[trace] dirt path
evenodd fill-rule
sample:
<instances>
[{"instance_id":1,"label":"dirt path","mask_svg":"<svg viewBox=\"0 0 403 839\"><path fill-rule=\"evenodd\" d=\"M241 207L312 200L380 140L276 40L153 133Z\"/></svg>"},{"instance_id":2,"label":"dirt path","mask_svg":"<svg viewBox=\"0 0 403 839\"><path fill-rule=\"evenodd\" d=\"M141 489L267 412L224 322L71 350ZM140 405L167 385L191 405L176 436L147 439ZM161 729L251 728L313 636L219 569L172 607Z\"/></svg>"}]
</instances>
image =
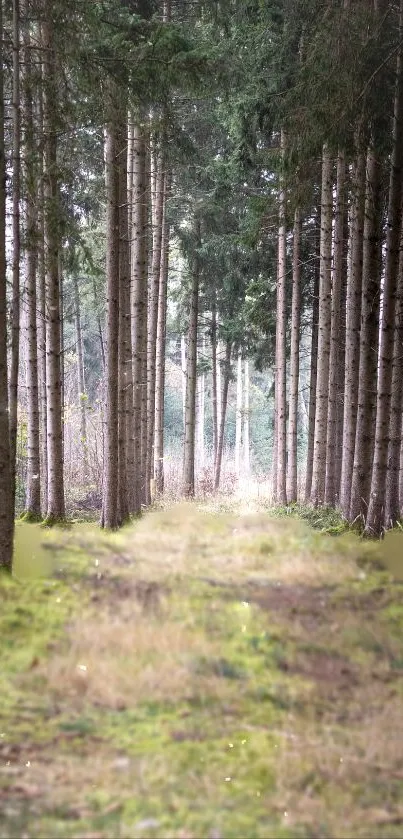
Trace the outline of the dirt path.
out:
<instances>
[{"instance_id":1,"label":"dirt path","mask_svg":"<svg viewBox=\"0 0 403 839\"><path fill-rule=\"evenodd\" d=\"M297 520L271 518L266 514L235 515L190 505L150 514L142 522L113 537L85 528L51 536L52 578L20 582L1 579L0 837L171 837L175 839L249 837L330 837L401 837L403 833L403 597L403 586L385 573L373 570L376 549L351 538L322 536Z\"/></svg>"}]
</instances>

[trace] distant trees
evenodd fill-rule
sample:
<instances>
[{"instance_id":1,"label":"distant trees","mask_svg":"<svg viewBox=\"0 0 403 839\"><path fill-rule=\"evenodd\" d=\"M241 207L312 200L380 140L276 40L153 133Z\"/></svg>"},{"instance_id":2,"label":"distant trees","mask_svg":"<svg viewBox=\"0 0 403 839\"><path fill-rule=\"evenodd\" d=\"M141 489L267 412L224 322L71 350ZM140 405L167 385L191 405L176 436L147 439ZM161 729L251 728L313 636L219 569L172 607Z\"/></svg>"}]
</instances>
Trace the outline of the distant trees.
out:
<instances>
[{"instance_id":1,"label":"distant trees","mask_svg":"<svg viewBox=\"0 0 403 839\"><path fill-rule=\"evenodd\" d=\"M14 0L1 6L5 36L2 42L0 246L0 562L9 568L13 508L52 524L64 518L72 480L85 496L95 497L105 527L115 528L150 504L165 488L167 401L166 372L171 363L178 369L178 394L182 385L181 363L185 369L184 422L180 394L175 432L183 447L181 492L193 497L201 480L219 490L226 461L237 476L246 476L253 465L254 404L257 376L266 376L265 460L275 499L282 504L300 501L338 506L347 520L376 535L400 518L402 506L402 242L403 94L401 59L402 9L393 3L295 1L285 4L233 3L231 8L144 2L138 9L118 0L100 4L62 3L58 0Z\"/></svg>"}]
</instances>

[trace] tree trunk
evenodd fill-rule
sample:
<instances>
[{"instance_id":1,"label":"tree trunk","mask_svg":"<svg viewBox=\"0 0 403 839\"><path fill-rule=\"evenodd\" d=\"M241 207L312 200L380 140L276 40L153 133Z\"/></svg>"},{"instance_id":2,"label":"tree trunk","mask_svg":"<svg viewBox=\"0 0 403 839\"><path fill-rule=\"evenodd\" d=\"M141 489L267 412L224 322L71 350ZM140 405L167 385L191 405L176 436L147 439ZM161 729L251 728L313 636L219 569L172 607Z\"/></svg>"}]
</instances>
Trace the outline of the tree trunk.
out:
<instances>
[{"instance_id":1,"label":"tree trunk","mask_svg":"<svg viewBox=\"0 0 403 839\"><path fill-rule=\"evenodd\" d=\"M146 145L144 128L139 118L133 125L133 194L131 239L132 243L131 273L132 283L131 311L133 364L133 417L136 477L131 512L136 515L141 514L141 506L145 499L145 454L146 444L147 360L147 259L148 212L147 167Z\"/></svg>"},{"instance_id":2,"label":"tree trunk","mask_svg":"<svg viewBox=\"0 0 403 839\"><path fill-rule=\"evenodd\" d=\"M39 520L41 513L40 450L40 425L38 383L37 299L36 280L38 234L37 203L37 189L38 171L34 136L31 43L28 25L24 32L24 59L25 69L24 92L25 136L25 205L26 223L25 264L26 322L27 370L27 411L28 415L27 428L27 485L25 509L27 519Z\"/></svg>"},{"instance_id":3,"label":"tree trunk","mask_svg":"<svg viewBox=\"0 0 403 839\"><path fill-rule=\"evenodd\" d=\"M287 457L287 415L286 392L286 335L287 323L286 300L286 196L284 184L284 175L282 174L280 182L279 203L278 259L277 286L276 348L275 410L277 421L277 479L274 493L276 501L282 504L287 504L286 479ZM281 143L283 160L284 159L285 147L285 140L282 132Z\"/></svg>"},{"instance_id":4,"label":"tree trunk","mask_svg":"<svg viewBox=\"0 0 403 839\"><path fill-rule=\"evenodd\" d=\"M232 342L228 338L226 342L225 353L223 385L221 403L221 407L219 431L217 453L217 457L215 465L214 484L214 489L218 490L220 485L224 440L226 413L227 409L229 385L231 374L231 364Z\"/></svg>"},{"instance_id":5,"label":"tree trunk","mask_svg":"<svg viewBox=\"0 0 403 839\"><path fill-rule=\"evenodd\" d=\"M132 503L131 495L134 476L134 448L131 444L133 419L132 415L133 395L131 328L130 291L130 272L129 249L127 175L127 110L122 106L119 113L118 150L119 208L119 322L118 369L118 454L119 458L118 499L119 523L121 524L128 520Z\"/></svg>"},{"instance_id":6,"label":"tree trunk","mask_svg":"<svg viewBox=\"0 0 403 839\"><path fill-rule=\"evenodd\" d=\"M206 378L204 370L198 378L197 418L197 460L199 469L204 469L205 463L205 380ZM205 338L203 335L202 344L202 356L204 361L206 348L205 343Z\"/></svg>"},{"instance_id":7,"label":"tree trunk","mask_svg":"<svg viewBox=\"0 0 403 839\"><path fill-rule=\"evenodd\" d=\"M186 399L186 380L187 358L187 352L186 337L183 335L181 335L181 368L182 378L181 376L182 384L182 404L183 426L183 434L185 431L185 421Z\"/></svg>"},{"instance_id":8,"label":"tree trunk","mask_svg":"<svg viewBox=\"0 0 403 839\"><path fill-rule=\"evenodd\" d=\"M37 288L38 318L37 324L38 336L38 364L39 386L40 434L40 474L41 496L41 510L46 512L48 508L48 461L47 438L47 377L46 368L47 362L46 339L46 269L45 246L45 204L44 181L44 129L43 106L43 65L41 65L40 85L37 94L37 109L39 148L38 195L38 227L37 264L38 282Z\"/></svg>"},{"instance_id":9,"label":"tree trunk","mask_svg":"<svg viewBox=\"0 0 403 839\"><path fill-rule=\"evenodd\" d=\"M337 459L338 408L340 371L340 360L342 305L342 291L344 267L344 232L346 165L344 152L339 151L337 163L337 179L336 202L334 226L333 269L331 327L331 342L329 368L329 398L327 436L326 478L325 503L334 508L339 494Z\"/></svg>"},{"instance_id":10,"label":"tree trunk","mask_svg":"<svg viewBox=\"0 0 403 839\"><path fill-rule=\"evenodd\" d=\"M156 398L155 421L155 441L154 445L156 493L162 495L164 488L164 417L166 333L168 279L169 251L169 227L166 215L167 207L167 198L170 188L170 177L166 173L165 178L165 187L163 199L163 218L161 252L158 310L156 361Z\"/></svg>"},{"instance_id":11,"label":"tree trunk","mask_svg":"<svg viewBox=\"0 0 403 839\"><path fill-rule=\"evenodd\" d=\"M155 198L152 203L153 234L152 238L153 244L149 293L149 311L147 357L147 448L146 471L146 493L147 503L150 503L154 484L154 443L155 409L156 361L156 350L158 319L158 309L162 238L163 216L164 176L161 154L155 153L154 170L153 168L154 186L151 191Z\"/></svg>"},{"instance_id":12,"label":"tree trunk","mask_svg":"<svg viewBox=\"0 0 403 839\"><path fill-rule=\"evenodd\" d=\"M401 209L402 191L403 149L403 55L401 39L397 62L397 71L393 131L393 145L390 176L386 243L386 256L381 315L379 365L374 456L369 503L365 529L367 533L380 534L386 524L385 513L385 500L389 437L389 428L391 401L392 371L395 315L402 211ZM403 31L403 0L400 0L400 39Z\"/></svg>"},{"instance_id":13,"label":"tree trunk","mask_svg":"<svg viewBox=\"0 0 403 839\"><path fill-rule=\"evenodd\" d=\"M235 450L235 471L238 481L240 477L241 467L242 433L242 421L243 399L242 374L242 354L240 350L238 353L237 368L237 382L236 405L236 427Z\"/></svg>"},{"instance_id":14,"label":"tree trunk","mask_svg":"<svg viewBox=\"0 0 403 839\"><path fill-rule=\"evenodd\" d=\"M6 276L6 243L5 239L6 217L6 172L4 138L4 112L3 61L3 39L0 37L0 567L11 572L12 564L13 530L14 517L12 500L9 432L8 388L7 377L7 315L6 292L7 281ZM3 2L0 0L0 32L3 32L2 20L3 16Z\"/></svg>"},{"instance_id":15,"label":"tree trunk","mask_svg":"<svg viewBox=\"0 0 403 839\"><path fill-rule=\"evenodd\" d=\"M20 92L20 4L19 0L13 0L13 80L12 103L12 134L13 138L12 157L12 296L11 323L11 349L9 391L9 415L11 478L13 503L15 507L16 456L18 419L18 389L20 342L20 260L21 256L20 237L20 202L21 138L21 120L20 113L21 109Z\"/></svg>"},{"instance_id":16,"label":"tree trunk","mask_svg":"<svg viewBox=\"0 0 403 839\"><path fill-rule=\"evenodd\" d=\"M312 303L312 327L311 346L310 369L309 403L308 416L308 440L306 469L305 490L305 502L308 503L311 498L313 467L313 462L315 431L316 405L317 367L318 361L319 307L320 266L319 243L319 237L316 237L314 280Z\"/></svg>"},{"instance_id":17,"label":"tree trunk","mask_svg":"<svg viewBox=\"0 0 403 839\"><path fill-rule=\"evenodd\" d=\"M248 477L250 473L250 392L249 369L249 361L245 359L244 368L244 426L243 443L244 465L244 474Z\"/></svg>"},{"instance_id":18,"label":"tree trunk","mask_svg":"<svg viewBox=\"0 0 403 839\"><path fill-rule=\"evenodd\" d=\"M60 231L60 215L57 158L57 142L56 109L58 100L56 78L56 64L53 38L51 2L47 0L45 19L42 27L44 58L44 100L45 162L44 185L45 213L44 223L45 229L46 297L46 342L47 420L48 489L47 524L65 518L63 460L62 399L61 364L61 331L59 267Z\"/></svg>"},{"instance_id":19,"label":"tree trunk","mask_svg":"<svg viewBox=\"0 0 403 839\"><path fill-rule=\"evenodd\" d=\"M351 491L354 462L354 455L356 431L359 373L359 360L362 286L363 266L363 237L365 198L366 157L361 150L358 155L353 178L353 190L350 229L350 267L347 280L346 325L345 378L342 465L340 495L340 506L344 517L348 519L350 511Z\"/></svg>"},{"instance_id":20,"label":"tree trunk","mask_svg":"<svg viewBox=\"0 0 403 839\"><path fill-rule=\"evenodd\" d=\"M84 351L82 333L79 285L77 277L73 278L75 310L76 344L77 362L78 403L80 414L80 437L82 460L82 479L84 484L88 483L89 477L88 450L87 429L87 397L85 385Z\"/></svg>"},{"instance_id":21,"label":"tree trunk","mask_svg":"<svg viewBox=\"0 0 403 839\"><path fill-rule=\"evenodd\" d=\"M196 254L192 268L192 281L190 298L187 352L185 421L183 469L183 493L186 498L194 497L195 491L195 447L196 413L197 365L198 304L199 286L199 272L198 255ZM200 244L200 223L196 219L195 226L197 248Z\"/></svg>"},{"instance_id":22,"label":"tree trunk","mask_svg":"<svg viewBox=\"0 0 403 839\"><path fill-rule=\"evenodd\" d=\"M315 505L323 504L325 499L327 436L330 348L331 342L331 274L332 240L333 182L333 162L328 148L324 145L322 167L321 214L320 270L319 309L318 338L318 354L315 428L312 485L312 500Z\"/></svg>"},{"instance_id":23,"label":"tree trunk","mask_svg":"<svg viewBox=\"0 0 403 839\"><path fill-rule=\"evenodd\" d=\"M288 451L287 490L288 501L294 504L298 499L297 451L298 437L298 414L299 380L299 351L301 308L301 279L300 262L301 230L302 226L300 209L297 207L295 211L294 223L293 246L292 302L291 325L290 383L289 415Z\"/></svg>"},{"instance_id":24,"label":"tree trunk","mask_svg":"<svg viewBox=\"0 0 403 839\"><path fill-rule=\"evenodd\" d=\"M400 454L402 443L403 389L402 363L403 353L403 236L402 234L400 244L398 280L396 300L395 325L393 355L390 418L388 457L386 480L385 515L385 527L393 527L400 519L400 506L399 502L400 490L399 484L400 472Z\"/></svg>"},{"instance_id":25,"label":"tree trunk","mask_svg":"<svg viewBox=\"0 0 403 839\"><path fill-rule=\"evenodd\" d=\"M118 158L119 146L119 130L115 104L120 94L113 82L109 79L107 83L107 113L105 157L106 161L106 269L107 291L107 333L106 378L105 443L103 492L103 510L102 523L105 528L116 529L119 524L118 496L119 492L119 444L118 406L119 314L119 162Z\"/></svg>"},{"instance_id":26,"label":"tree trunk","mask_svg":"<svg viewBox=\"0 0 403 839\"><path fill-rule=\"evenodd\" d=\"M217 456L218 444L218 402L217 385L218 381L217 358L217 321L216 298L215 288L213 293L212 312L211 341L212 365L212 410L213 432L213 463L215 464Z\"/></svg>"},{"instance_id":27,"label":"tree trunk","mask_svg":"<svg viewBox=\"0 0 403 839\"><path fill-rule=\"evenodd\" d=\"M360 518L364 524L368 505L373 459L377 382L380 288L381 268L382 205L380 164L374 148L369 148L367 158L367 171L363 255L363 273L359 362L359 374L358 405L354 459L349 516L349 521L354 522Z\"/></svg>"}]
</instances>

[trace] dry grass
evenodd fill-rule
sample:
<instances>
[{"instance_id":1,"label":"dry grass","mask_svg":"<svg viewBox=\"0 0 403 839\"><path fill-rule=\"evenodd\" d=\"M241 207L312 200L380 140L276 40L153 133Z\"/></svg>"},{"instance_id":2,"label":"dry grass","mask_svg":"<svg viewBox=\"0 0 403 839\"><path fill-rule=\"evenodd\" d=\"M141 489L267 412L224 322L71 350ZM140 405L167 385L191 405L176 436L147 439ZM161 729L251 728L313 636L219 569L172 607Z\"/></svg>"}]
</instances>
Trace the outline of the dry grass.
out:
<instances>
[{"instance_id":1,"label":"dry grass","mask_svg":"<svg viewBox=\"0 0 403 839\"><path fill-rule=\"evenodd\" d=\"M84 614L67 629L68 650L62 649L51 657L45 668L46 679L51 692L59 698L70 696L105 707L116 709L133 707L142 702L175 702L191 699L193 695L217 695L222 680L204 677L197 672L196 664L198 660L214 655L218 650L207 637L190 625L175 621L165 607L157 616L144 612L139 604L125 601L114 614Z\"/></svg>"}]
</instances>

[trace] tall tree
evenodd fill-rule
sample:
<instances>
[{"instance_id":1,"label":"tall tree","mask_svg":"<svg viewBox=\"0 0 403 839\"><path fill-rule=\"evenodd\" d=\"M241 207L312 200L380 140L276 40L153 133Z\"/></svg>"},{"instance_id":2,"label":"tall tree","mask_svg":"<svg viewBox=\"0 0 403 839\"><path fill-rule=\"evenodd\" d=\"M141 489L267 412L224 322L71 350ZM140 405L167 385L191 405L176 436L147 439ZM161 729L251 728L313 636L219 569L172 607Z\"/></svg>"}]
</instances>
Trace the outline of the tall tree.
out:
<instances>
[{"instance_id":1,"label":"tall tree","mask_svg":"<svg viewBox=\"0 0 403 839\"><path fill-rule=\"evenodd\" d=\"M119 159L119 123L116 109L119 93L115 82L109 77L106 84L106 125L105 158L106 196L107 203L106 220L107 251L106 256L107 307L106 395L104 450L103 505L102 522L103 526L110 529L116 529L119 524L119 509L118 505L119 487L119 464L118 389L119 329Z\"/></svg>"},{"instance_id":2,"label":"tall tree","mask_svg":"<svg viewBox=\"0 0 403 839\"><path fill-rule=\"evenodd\" d=\"M328 407L329 387L329 374L331 331L331 274L333 195L333 161L329 148L325 145L323 149L322 170L321 205L320 273L317 375L315 429L312 488L312 500L315 505L323 504L325 499L326 460Z\"/></svg>"},{"instance_id":3,"label":"tall tree","mask_svg":"<svg viewBox=\"0 0 403 839\"><path fill-rule=\"evenodd\" d=\"M282 504L287 504L286 472L287 448L286 425L287 414L286 393L286 329L287 325L286 310L286 194L284 182L284 172L280 178L279 201L278 259L277 280L277 307L276 330L275 401L276 427L276 462L277 466L276 483L274 490L276 500ZM284 163L285 151L285 137L282 131L281 140L282 163Z\"/></svg>"},{"instance_id":4,"label":"tall tree","mask_svg":"<svg viewBox=\"0 0 403 839\"><path fill-rule=\"evenodd\" d=\"M299 351L301 308L301 231L302 225L300 208L296 207L294 217L293 245L292 290L291 335L290 374L289 421L288 444L287 496L289 503L296 502L298 497L297 452L298 430L299 371Z\"/></svg>"},{"instance_id":5,"label":"tall tree","mask_svg":"<svg viewBox=\"0 0 403 839\"><path fill-rule=\"evenodd\" d=\"M10 456L9 433L8 389L7 374L7 336L6 271L6 172L4 134L4 91L3 70L4 66L3 49L3 38L0 38L0 567L11 570L12 562L13 532L13 520L14 516L11 487L11 465ZM3 2L0 0L0 31L3 32Z\"/></svg>"},{"instance_id":6,"label":"tall tree","mask_svg":"<svg viewBox=\"0 0 403 839\"><path fill-rule=\"evenodd\" d=\"M38 171L33 114L33 85L31 51L32 45L28 24L24 26L24 62L25 66L23 96L25 130L24 145L25 154L24 169L26 233L25 234L25 281L26 337L27 357L26 361L27 381L27 411L28 415L27 428L27 485L25 509L28 518L39 519L41 515L40 448L40 424L38 382L38 351L36 279L38 236L37 200L37 187Z\"/></svg>"},{"instance_id":7,"label":"tall tree","mask_svg":"<svg viewBox=\"0 0 403 839\"><path fill-rule=\"evenodd\" d=\"M191 286L189 306L189 317L187 351L185 417L183 467L183 492L185 497L193 497L195 493L195 447L196 425L196 400L197 378L197 351L198 317L199 279L199 261L197 250L200 246L200 220L195 218L195 253L192 260L191 269Z\"/></svg>"},{"instance_id":8,"label":"tall tree","mask_svg":"<svg viewBox=\"0 0 403 839\"><path fill-rule=\"evenodd\" d=\"M15 498L15 478L18 420L18 392L20 341L20 270L21 248L20 223L21 173L21 108L20 85L20 4L19 0L13 0L13 64L12 121L13 133L12 166L13 183L12 188L12 299L11 326L11 355L9 389L9 405L10 417L9 421L10 435L12 483L13 498Z\"/></svg>"},{"instance_id":9,"label":"tall tree","mask_svg":"<svg viewBox=\"0 0 403 839\"><path fill-rule=\"evenodd\" d=\"M57 142L59 125L57 72L54 33L53 6L51 0L45 0L44 19L42 26L42 34L44 62L44 158L45 162L44 183L45 215L44 219L45 231L46 287L46 333L47 421L48 485L48 503L46 521L52 523L65 517L63 454L61 348L61 324L59 255L61 244L59 179L57 153Z\"/></svg>"},{"instance_id":10,"label":"tall tree","mask_svg":"<svg viewBox=\"0 0 403 839\"><path fill-rule=\"evenodd\" d=\"M344 265L344 230L346 165L344 152L340 151L337 160L337 173L336 202L334 222L334 236L333 259L331 332L331 342L329 366L329 402L327 436L326 479L325 503L333 507L338 499L339 491L336 463L337 453L337 438L338 404L340 376L340 349L341 323L343 315L342 306L342 292Z\"/></svg>"},{"instance_id":11,"label":"tall tree","mask_svg":"<svg viewBox=\"0 0 403 839\"><path fill-rule=\"evenodd\" d=\"M399 42L396 73L396 85L393 126L393 144L390 175L386 243L385 270L383 289L380 331L379 369L376 414L375 443L370 495L365 529L367 533L379 534L385 525L385 501L389 435L395 318L402 211L403 131L403 49L402 45L403 23L403 0L400 0L399 25Z\"/></svg>"}]
</instances>

